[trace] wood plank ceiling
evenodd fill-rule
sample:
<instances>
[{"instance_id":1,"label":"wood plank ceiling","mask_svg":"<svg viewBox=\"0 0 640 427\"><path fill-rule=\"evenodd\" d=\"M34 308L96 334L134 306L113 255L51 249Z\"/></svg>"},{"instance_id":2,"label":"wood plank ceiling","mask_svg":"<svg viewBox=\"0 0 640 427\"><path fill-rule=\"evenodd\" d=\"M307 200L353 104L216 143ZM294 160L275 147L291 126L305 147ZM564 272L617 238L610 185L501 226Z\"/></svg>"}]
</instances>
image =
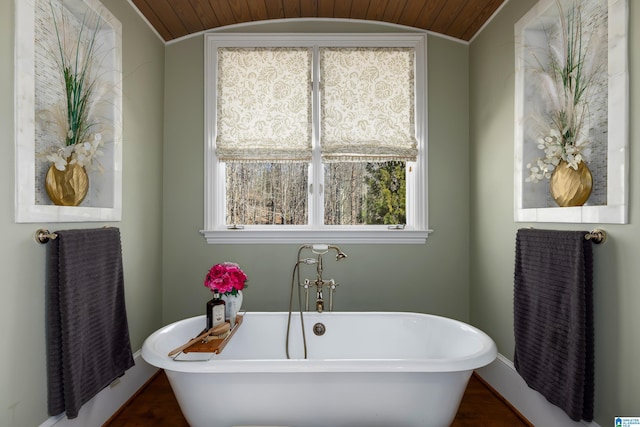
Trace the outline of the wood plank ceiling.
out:
<instances>
[{"instance_id":1,"label":"wood plank ceiling","mask_svg":"<svg viewBox=\"0 0 640 427\"><path fill-rule=\"evenodd\" d=\"M468 42L505 0L131 0L166 42L184 36L219 27L233 24L274 19L293 18L339 18L373 20L404 25L438 33Z\"/></svg>"}]
</instances>

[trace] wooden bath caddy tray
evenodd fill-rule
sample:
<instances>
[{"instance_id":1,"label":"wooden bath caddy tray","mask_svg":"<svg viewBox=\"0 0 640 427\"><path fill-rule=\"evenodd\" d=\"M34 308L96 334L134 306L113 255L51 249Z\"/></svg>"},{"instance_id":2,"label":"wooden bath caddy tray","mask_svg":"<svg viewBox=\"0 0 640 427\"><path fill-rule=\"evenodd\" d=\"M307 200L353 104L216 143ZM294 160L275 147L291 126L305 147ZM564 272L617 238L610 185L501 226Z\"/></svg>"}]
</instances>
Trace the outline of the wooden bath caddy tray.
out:
<instances>
[{"instance_id":1,"label":"wooden bath caddy tray","mask_svg":"<svg viewBox=\"0 0 640 427\"><path fill-rule=\"evenodd\" d=\"M194 352L211 353L219 354L225 347L231 338L235 333L237 331L243 320L243 315L237 315L235 324L226 337L221 339L217 338L211 339L208 342L207 340L199 341L181 351L184 353Z\"/></svg>"}]
</instances>

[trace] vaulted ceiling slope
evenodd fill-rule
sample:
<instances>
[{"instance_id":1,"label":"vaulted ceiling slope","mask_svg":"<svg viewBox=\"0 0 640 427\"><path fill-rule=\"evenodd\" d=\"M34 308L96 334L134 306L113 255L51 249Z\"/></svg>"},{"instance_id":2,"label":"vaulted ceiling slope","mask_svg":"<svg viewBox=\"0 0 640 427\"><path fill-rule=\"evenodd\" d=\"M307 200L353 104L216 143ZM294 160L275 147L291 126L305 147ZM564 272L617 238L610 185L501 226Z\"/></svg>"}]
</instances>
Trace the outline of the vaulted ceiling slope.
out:
<instances>
[{"instance_id":1,"label":"vaulted ceiling slope","mask_svg":"<svg viewBox=\"0 0 640 427\"><path fill-rule=\"evenodd\" d=\"M228 25L256 21L289 18L338 18L372 20L403 25L431 31L468 42L482 27L505 0L131 0L165 41L169 41L206 30Z\"/></svg>"}]
</instances>

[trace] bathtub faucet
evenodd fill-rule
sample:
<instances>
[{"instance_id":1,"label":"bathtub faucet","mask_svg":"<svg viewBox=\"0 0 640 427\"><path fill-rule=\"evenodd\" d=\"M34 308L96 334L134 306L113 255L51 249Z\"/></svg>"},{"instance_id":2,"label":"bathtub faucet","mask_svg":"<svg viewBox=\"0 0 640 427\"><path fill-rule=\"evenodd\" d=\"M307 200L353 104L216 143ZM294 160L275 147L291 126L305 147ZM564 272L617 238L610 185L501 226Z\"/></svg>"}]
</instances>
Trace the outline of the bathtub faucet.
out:
<instances>
[{"instance_id":1,"label":"bathtub faucet","mask_svg":"<svg viewBox=\"0 0 640 427\"><path fill-rule=\"evenodd\" d=\"M299 253L304 249L311 249L311 252L316 255L316 258L309 258L299 259L298 263L311 264L316 264L316 277L315 282L307 279L300 285L305 289L305 302L306 300L305 310L309 312L309 287L315 287L316 293L316 311L322 313L325 308L325 303L323 295L323 288L329 289L329 311L333 311L333 295L338 285L334 279L326 280L322 278L323 270L323 255L332 250L336 250L336 262L346 258L347 256L339 247L332 245L305 245L300 248Z\"/></svg>"},{"instance_id":2,"label":"bathtub faucet","mask_svg":"<svg viewBox=\"0 0 640 427\"><path fill-rule=\"evenodd\" d=\"M294 292L297 282L297 291L300 322L304 352L304 358L307 359L307 353L306 336L305 332L301 288L304 288L305 294L305 310L309 312L309 289L314 285L316 292L316 311L322 313L325 309L325 303L323 295L323 288L329 288L329 311L333 311L333 294L338 285L333 279L327 280L323 279L322 275L323 271L323 260L322 256L332 250L336 251L336 261L344 259L348 256L338 247L333 245L303 245L298 248L297 260L294 266L292 275L289 302L285 348L287 359L290 359L289 346L289 340L291 328L291 321L294 303ZM316 263L316 277L315 281L307 279L301 282L300 271L300 265L312 265ZM305 250L310 250L314 256L303 258L301 253Z\"/></svg>"}]
</instances>

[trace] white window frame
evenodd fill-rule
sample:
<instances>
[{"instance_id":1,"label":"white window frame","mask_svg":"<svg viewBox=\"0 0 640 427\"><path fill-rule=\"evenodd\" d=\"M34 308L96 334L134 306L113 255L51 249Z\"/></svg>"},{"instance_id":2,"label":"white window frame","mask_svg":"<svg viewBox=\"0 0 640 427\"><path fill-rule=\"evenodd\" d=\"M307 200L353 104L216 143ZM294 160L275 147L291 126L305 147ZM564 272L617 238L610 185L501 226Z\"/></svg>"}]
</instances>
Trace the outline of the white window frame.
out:
<instances>
[{"instance_id":1,"label":"white window frame","mask_svg":"<svg viewBox=\"0 0 640 427\"><path fill-rule=\"evenodd\" d=\"M204 229L200 231L208 243L240 244L279 243L303 243L380 244L420 244L425 242L431 230L428 229L427 136L427 55L426 34L322 34L205 34L205 90L204 193ZM411 169L412 176L407 178L407 223L403 228L384 225L244 225L233 227L225 224L225 183L224 168L217 159L215 149L217 118L216 98L217 86L217 52L219 47L273 47L277 46L310 47L409 47L415 48L415 105L416 138L418 143L418 157L416 162L407 162L407 170ZM322 182L323 176L322 171L315 171L310 166L310 183ZM313 107L314 122L319 122L319 100L314 90ZM313 143L313 156L319 156L318 130L314 128ZM318 216L321 208L310 203L309 210L310 217ZM314 55L314 76L319 68L318 55Z\"/></svg>"}]
</instances>

